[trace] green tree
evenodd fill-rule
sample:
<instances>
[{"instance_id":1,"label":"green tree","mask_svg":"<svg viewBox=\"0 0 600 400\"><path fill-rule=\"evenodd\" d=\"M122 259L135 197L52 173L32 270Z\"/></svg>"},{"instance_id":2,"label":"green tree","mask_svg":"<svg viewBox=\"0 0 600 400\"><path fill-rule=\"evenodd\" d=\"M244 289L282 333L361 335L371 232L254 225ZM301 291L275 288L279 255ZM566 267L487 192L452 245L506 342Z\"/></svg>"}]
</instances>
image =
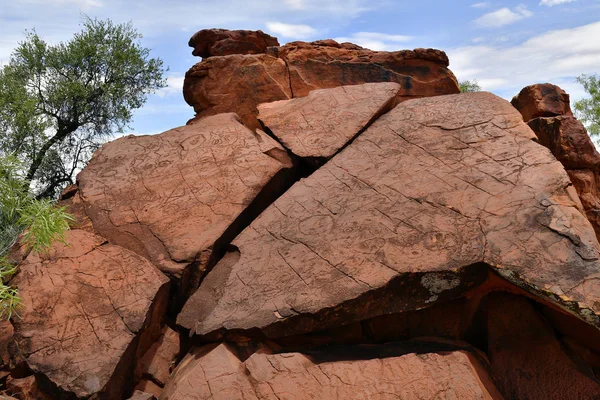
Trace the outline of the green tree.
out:
<instances>
[{"instance_id":1,"label":"green tree","mask_svg":"<svg viewBox=\"0 0 600 400\"><path fill-rule=\"evenodd\" d=\"M74 182L74 176L87 162L95 150L115 132L123 132L132 119L132 111L144 105L148 94L165 86L163 63L159 58L149 58L149 49L140 45L141 36L130 24L115 24L109 20L93 20L86 17L83 22L83 29L67 42L51 45L47 43L34 32L27 32L26 38L14 51L8 64L0 69L0 155L14 154L25 166L24 177L32 186L38 198L55 198L63 187Z\"/></svg>"},{"instance_id":2,"label":"green tree","mask_svg":"<svg viewBox=\"0 0 600 400\"><path fill-rule=\"evenodd\" d=\"M582 99L576 102L574 106L576 115L586 127L591 137L600 135L600 76L596 75L587 75L583 74L577 78L577 82L583 85L590 97Z\"/></svg>"},{"instance_id":3,"label":"green tree","mask_svg":"<svg viewBox=\"0 0 600 400\"><path fill-rule=\"evenodd\" d=\"M56 207L50 199L35 200L29 193L28 184L21 172L25 169L15 156L0 156L0 318L10 318L21 303L16 289L9 286L5 283L16 271L16 267L9 261L7 254L12 245L16 242L20 234L24 231L21 241L27 251L41 252L50 247L53 241L57 240L64 241L64 234L68 227L68 222L72 219L66 212L64 207Z\"/></svg>"},{"instance_id":4,"label":"green tree","mask_svg":"<svg viewBox=\"0 0 600 400\"><path fill-rule=\"evenodd\" d=\"M469 81L470 80L460 81L459 84L460 90L462 93L471 92L477 92L482 90L482 89L478 83L477 80L473 79L475 80Z\"/></svg>"}]
</instances>

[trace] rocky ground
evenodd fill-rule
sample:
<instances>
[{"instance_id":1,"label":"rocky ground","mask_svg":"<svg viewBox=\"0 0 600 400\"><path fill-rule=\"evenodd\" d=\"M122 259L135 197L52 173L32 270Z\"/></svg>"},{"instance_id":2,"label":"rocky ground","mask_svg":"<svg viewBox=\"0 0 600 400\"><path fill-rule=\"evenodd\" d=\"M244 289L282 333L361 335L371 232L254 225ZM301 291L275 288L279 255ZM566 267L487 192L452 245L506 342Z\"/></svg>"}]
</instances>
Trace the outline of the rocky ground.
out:
<instances>
[{"instance_id":1,"label":"rocky ground","mask_svg":"<svg viewBox=\"0 0 600 400\"><path fill-rule=\"evenodd\" d=\"M331 40L278 44L277 39L258 31L203 30L189 40L195 55L204 58L187 72L183 95L197 114L188 124L157 135L124 137L103 146L60 199L76 217L67 242L40 256L12 249L20 271L12 280L25 302L19 316L0 324L1 381L4 396L24 399L426 399L600 399L600 213L600 158L581 123L572 116L568 95L555 85L541 84L526 87L510 103L489 93L460 93L444 52L431 49L379 52Z\"/></svg>"}]
</instances>

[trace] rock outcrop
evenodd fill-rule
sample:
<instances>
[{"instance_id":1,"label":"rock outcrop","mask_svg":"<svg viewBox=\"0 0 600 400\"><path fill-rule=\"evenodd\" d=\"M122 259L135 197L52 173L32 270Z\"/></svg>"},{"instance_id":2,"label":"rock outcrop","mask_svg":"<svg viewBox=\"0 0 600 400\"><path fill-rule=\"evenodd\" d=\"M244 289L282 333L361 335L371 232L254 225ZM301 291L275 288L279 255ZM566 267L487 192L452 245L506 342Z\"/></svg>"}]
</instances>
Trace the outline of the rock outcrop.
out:
<instances>
[{"instance_id":1,"label":"rock outcrop","mask_svg":"<svg viewBox=\"0 0 600 400\"><path fill-rule=\"evenodd\" d=\"M573 115L570 108L570 96L558 86L546 83L547 84L537 84L528 86L522 89L519 94L512 99L513 106L519 110L526 122L538 117L551 117L564 115L571 116Z\"/></svg>"},{"instance_id":2,"label":"rock outcrop","mask_svg":"<svg viewBox=\"0 0 600 400\"><path fill-rule=\"evenodd\" d=\"M109 398L118 398L130 386L136 361L158 337L169 300L169 283L167 278L147 260L128 250L108 243L101 237L82 230L71 230L66 236L69 246L55 245L50 253L39 257L31 253L20 266L21 270L12 283L18 287L25 306L17 318L13 318L15 341L23 361L35 374L43 374L56 389L52 396L76 396L83 399L93 395Z\"/></svg>"},{"instance_id":3,"label":"rock outcrop","mask_svg":"<svg viewBox=\"0 0 600 400\"><path fill-rule=\"evenodd\" d=\"M259 329L269 338L310 332L393 312L403 312L450 300L486 279L488 267L518 285L535 290L548 301L571 302L596 314L600 293L587 289L600 271L598 242L563 168L547 150L531 140L536 137L509 103L486 92L414 100L402 103L374 123L349 146L305 180L296 183L233 241L235 249L212 271L178 316L178 324L201 336L221 331Z\"/></svg>"},{"instance_id":4,"label":"rock outcrop","mask_svg":"<svg viewBox=\"0 0 600 400\"><path fill-rule=\"evenodd\" d=\"M191 37L189 41L189 46L194 48L192 55L207 58L214 56L224 56L234 54L258 54L265 53L268 47L279 46L277 38L271 36L261 31L235 30L236 31L221 29L206 29L198 32Z\"/></svg>"},{"instance_id":5,"label":"rock outcrop","mask_svg":"<svg viewBox=\"0 0 600 400\"><path fill-rule=\"evenodd\" d=\"M193 55L211 56L191 68L186 74L184 85L184 99L196 110L196 118L189 123L194 123L203 117L224 112L236 112L245 125L253 129L261 127L256 119L258 113L256 108L259 104L307 96L311 90L317 89L377 82L394 82L400 84L399 100L420 97L459 93L457 80L448 68L449 61L446 54L439 50L421 49L387 52L372 51L350 43L340 44L332 40L323 40L310 43L302 42L293 42L279 48L274 44L257 54L259 46L237 46L243 36L252 42L270 43L261 31L251 34L246 31L225 31L203 30L195 34L189 42L194 49ZM221 37L226 41L227 46L220 44ZM205 50L215 48L220 50Z\"/></svg>"},{"instance_id":6,"label":"rock outcrop","mask_svg":"<svg viewBox=\"0 0 600 400\"><path fill-rule=\"evenodd\" d=\"M194 399L341 399L362 398L369 399L398 398L405 399L414 398L425 399L453 398L468 399L501 399L485 370L474 355L464 351L418 354L401 354L407 350L393 346L344 348L343 355L332 353L313 353L309 356L299 353L270 354L258 351L242 363L231 348L221 345L197 349L184 359L160 398L165 400ZM453 393L447 397L440 397L440 393Z\"/></svg>"},{"instance_id":7,"label":"rock outcrop","mask_svg":"<svg viewBox=\"0 0 600 400\"><path fill-rule=\"evenodd\" d=\"M201 276L213 261L215 251L220 252L245 225L285 188L287 178L294 169L284 150L273 140L263 133L253 133L238 122L233 114L224 114L205 119L201 124L180 127L158 135L148 136L128 136L107 144L97 151L85 170L78 175L79 192L86 212L97 231L111 242L132 250L150 260L179 284L181 295L196 288Z\"/></svg>"},{"instance_id":8,"label":"rock outcrop","mask_svg":"<svg viewBox=\"0 0 600 400\"><path fill-rule=\"evenodd\" d=\"M379 117L395 105L396 97L401 87L395 83L372 83L311 91L306 97L258 105L260 123L287 149L297 156L317 165L322 164L334 155Z\"/></svg>"},{"instance_id":9,"label":"rock outcrop","mask_svg":"<svg viewBox=\"0 0 600 400\"><path fill-rule=\"evenodd\" d=\"M536 134L540 143L550 149L553 154L563 165L567 171L578 193L589 220L592 224L599 238L600 236L600 156L582 123L573 117L569 103L569 96L557 86L549 84L536 84L524 88L511 102L519 109L524 119Z\"/></svg>"},{"instance_id":10,"label":"rock outcrop","mask_svg":"<svg viewBox=\"0 0 600 400\"><path fill-rule=\"evenodd\" d=\"M0 396L42 399L351 399L600 399L600 246L596 234L598 153L568 109L568 95L549 84L524 89L512 104L487 92L460 94L444 53L436 50L378 52L330 40L279 46L276 39L259 31L203 30L189 40L195 54L204 58L186 74L185 97L198 114L189 124L157 135L121 138L102 147L59 200L75 218L66 243L55 243L47 254L34 254L17 244L8 255L19 268L8 284L17 286L25 305L11 321L0 325Z\"/></svg>"}]
</instances>

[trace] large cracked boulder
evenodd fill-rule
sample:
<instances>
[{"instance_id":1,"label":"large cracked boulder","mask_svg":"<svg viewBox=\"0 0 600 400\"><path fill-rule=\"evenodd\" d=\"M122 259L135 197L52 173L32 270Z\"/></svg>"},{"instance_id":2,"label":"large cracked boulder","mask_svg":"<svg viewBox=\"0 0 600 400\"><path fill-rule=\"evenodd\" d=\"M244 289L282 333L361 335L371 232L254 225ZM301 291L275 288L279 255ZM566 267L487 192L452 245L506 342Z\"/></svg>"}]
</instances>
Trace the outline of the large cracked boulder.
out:
<instances>
[{"instance_id":1,"label":"large cracked boulder","mask_svg":"<svg viewBox=\"0 0 600 400\"><path fill-rule=\"evenodd\" d=\"M209 36L208 31L200 31L191 38L190 43L196 55L207 54L211 56L191 68L186 74L183 91L186 102L195 108L196 118L189 122L194 123L203 117L225 112L236 112L245 125L251 128L261 128L256 118L258 104L306 96L315 89L379 82L394 82L400 84L399 100L414 98L459 93L457 80L448 68L449 62L445 52L432 49L421 49L386 52L373 51L350 43L339 44L331 39L313 42L293 42L280 47L267 47L259 53L242 46L236 51L234 45L227 46L227 50L213 53L205 48L219 47L219 41ZM252 37L263 38L264 34L259 31L251 35L248 31L229 31L219 30L219 35L226 37Z\"/></svg>"},{"instance_id":2,"label":"large cracked boulder","mask_svg":"<svg viewBox=\"0 0 600 400\"><path fill-rule=\"evenodd\" d=\"M180 127L158 135L146 136L128 136L106 144L96 152L88 165L78 176L79 194L86 212L98 232L111 242L132 250L148 259L180 284L182 293L196 288L202 273L210 265L214 253L219 251L286 187L286 178L292 171L291 162L282 148L264 133L253 133L239 123L234 114L224 114L204 119L202 124Z\"/></svg>"},{"instance_id":3,"label":"large cracked boulder","mask_svg":"<svg viewBox=\"0 0 600 400\"><path fill-rule=\"evenodd\" d=\"M262 104L258 106L259 114L258 119L278 140L284 146L294 154L317 165L323 163L333 156L374 121L394 106L401 85L394 83L372 83L360 85L344 86L331 89L312 90L307 97Z\"/></svg>"},{"instance_id":4,"label":"large cracked boulder","mask_svg":"<svg viewBox=\"0 0 600 400\"><path fill-rule=\"evenodd\" d=\"M299 353L270 354L259 351L242 363L231 348L222 344L196 349L183 360L161 396L160 400L207 399L288 399L292 400L315 399L432 399L501 399L484 368L475 356L463 350L420 354L411 353L394 355L394 346L345 348L344 357L326 352L315 353L310 356Z\"/></svg>"},{"instance_id":5,"label":"large cracked boulder","mask_svg":"<svg viewBox=\"0 0 600 400\"><path fill-rule=\"evenodd\" d=\"M600 293L593 289L600 270L598 242L563 168L546 148L534 142L535 136L511 104L489 93L474 93L406 101L382 117L333 159L307 178L295 184L233 241L234 249L212 271L178 316L178 323L195 334L217 336L227 331L245 331L256 329L273 338L299 334L346 324L385 314L419 309L452 299L486 280L490 269L540 299L599 326Z\"/></svg>"},{"instance_id":6,"label":"large cracked boulder","mask_svg":"<svg viewBox=\"0 0 600 400\"><path fill-rule=\"evenodd\" d=\"M83 230L72 230L65 235L69 245L56 244L47 255L40 256L30 254L20 266L20 272L11 283L17 286L24 305L18 316L12 319L15 328L14 339L18 346L17 362L23 360L33 372L46 378L55 389L54 398L63 396L120 398L131 385L132 373L136 360L158 336L169 298L169 280L146 259L126 249L107 243L105 239Z\"/></svg>"}]
</instances>

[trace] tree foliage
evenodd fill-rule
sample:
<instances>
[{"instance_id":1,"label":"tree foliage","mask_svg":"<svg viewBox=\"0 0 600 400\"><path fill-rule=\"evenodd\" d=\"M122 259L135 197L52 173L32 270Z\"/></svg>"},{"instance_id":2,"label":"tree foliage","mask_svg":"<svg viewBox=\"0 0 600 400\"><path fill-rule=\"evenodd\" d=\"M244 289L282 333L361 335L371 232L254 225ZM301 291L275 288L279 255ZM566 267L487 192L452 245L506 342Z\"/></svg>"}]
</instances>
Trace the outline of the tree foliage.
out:
<instances>
[{"instance_id":1,"label":"tree foliage","mask_svg":"<svg viewBox=\"0 0 600 400\"><path fill-rule=\"evenodd\" d=\"M85 164L97 148L115 132L123 132L132 119L132 112L144 104L149 93L165 86L163 63L159 58L149 58L149 49L142 47L139 40L141 36L130 24L115 24L109 21L84 18L82 31L76 34L67 42L51 45L47 43L34 31L27 33L26 39L15 49L8 64L0 69L0 155L14 154L25 165L24 178L32 183L38 197L52 198L57 196L61 189L74 181L74 176Z\"/></svg>"},{"instance_id":2,"label":"tree foliage","mask_svg":"<svg viewBox=\"0 0 600 400\"><path fill-rule=\"evenodd\" d=\"M459 82L459 85L461 93L472 92L477 92L483 90L475 79L471 81L467 80Z\"/></svg>"},{"instance_id":3,"label":"tree foliage","mask_svg":"<svg viewBox=\"0 0 600 400\"><path fill-rule=\"evenodd\" d=\"M584 75L578 76L577 81L584 86L584 88L591 97L582 99L576 102L574 106L577 118L581 120L586 127L591 136L596 136L600 135L600 76L596 75Z\"/></svg>"},{"instance_id":4,"label":"tree foliage","mask_svg":"<svg viewBox=\"0 0 600 400\"><path fill-rule=\"evenodd\" d=\"M64 241L64 234L68 227L68 222L72 219L66 212L64 207L56 207L50 199L35 200L29 193L29 185L22 173L24 168L16 157L8 156L0 156L0 318L10 318L19 306L21 302L16 289L4 284L16 271L15 266L10 263L6 255L21 233L24 231L21 241L28 251L40 252L50 247L54 240Z\"/></svg>"}]
</instances>

